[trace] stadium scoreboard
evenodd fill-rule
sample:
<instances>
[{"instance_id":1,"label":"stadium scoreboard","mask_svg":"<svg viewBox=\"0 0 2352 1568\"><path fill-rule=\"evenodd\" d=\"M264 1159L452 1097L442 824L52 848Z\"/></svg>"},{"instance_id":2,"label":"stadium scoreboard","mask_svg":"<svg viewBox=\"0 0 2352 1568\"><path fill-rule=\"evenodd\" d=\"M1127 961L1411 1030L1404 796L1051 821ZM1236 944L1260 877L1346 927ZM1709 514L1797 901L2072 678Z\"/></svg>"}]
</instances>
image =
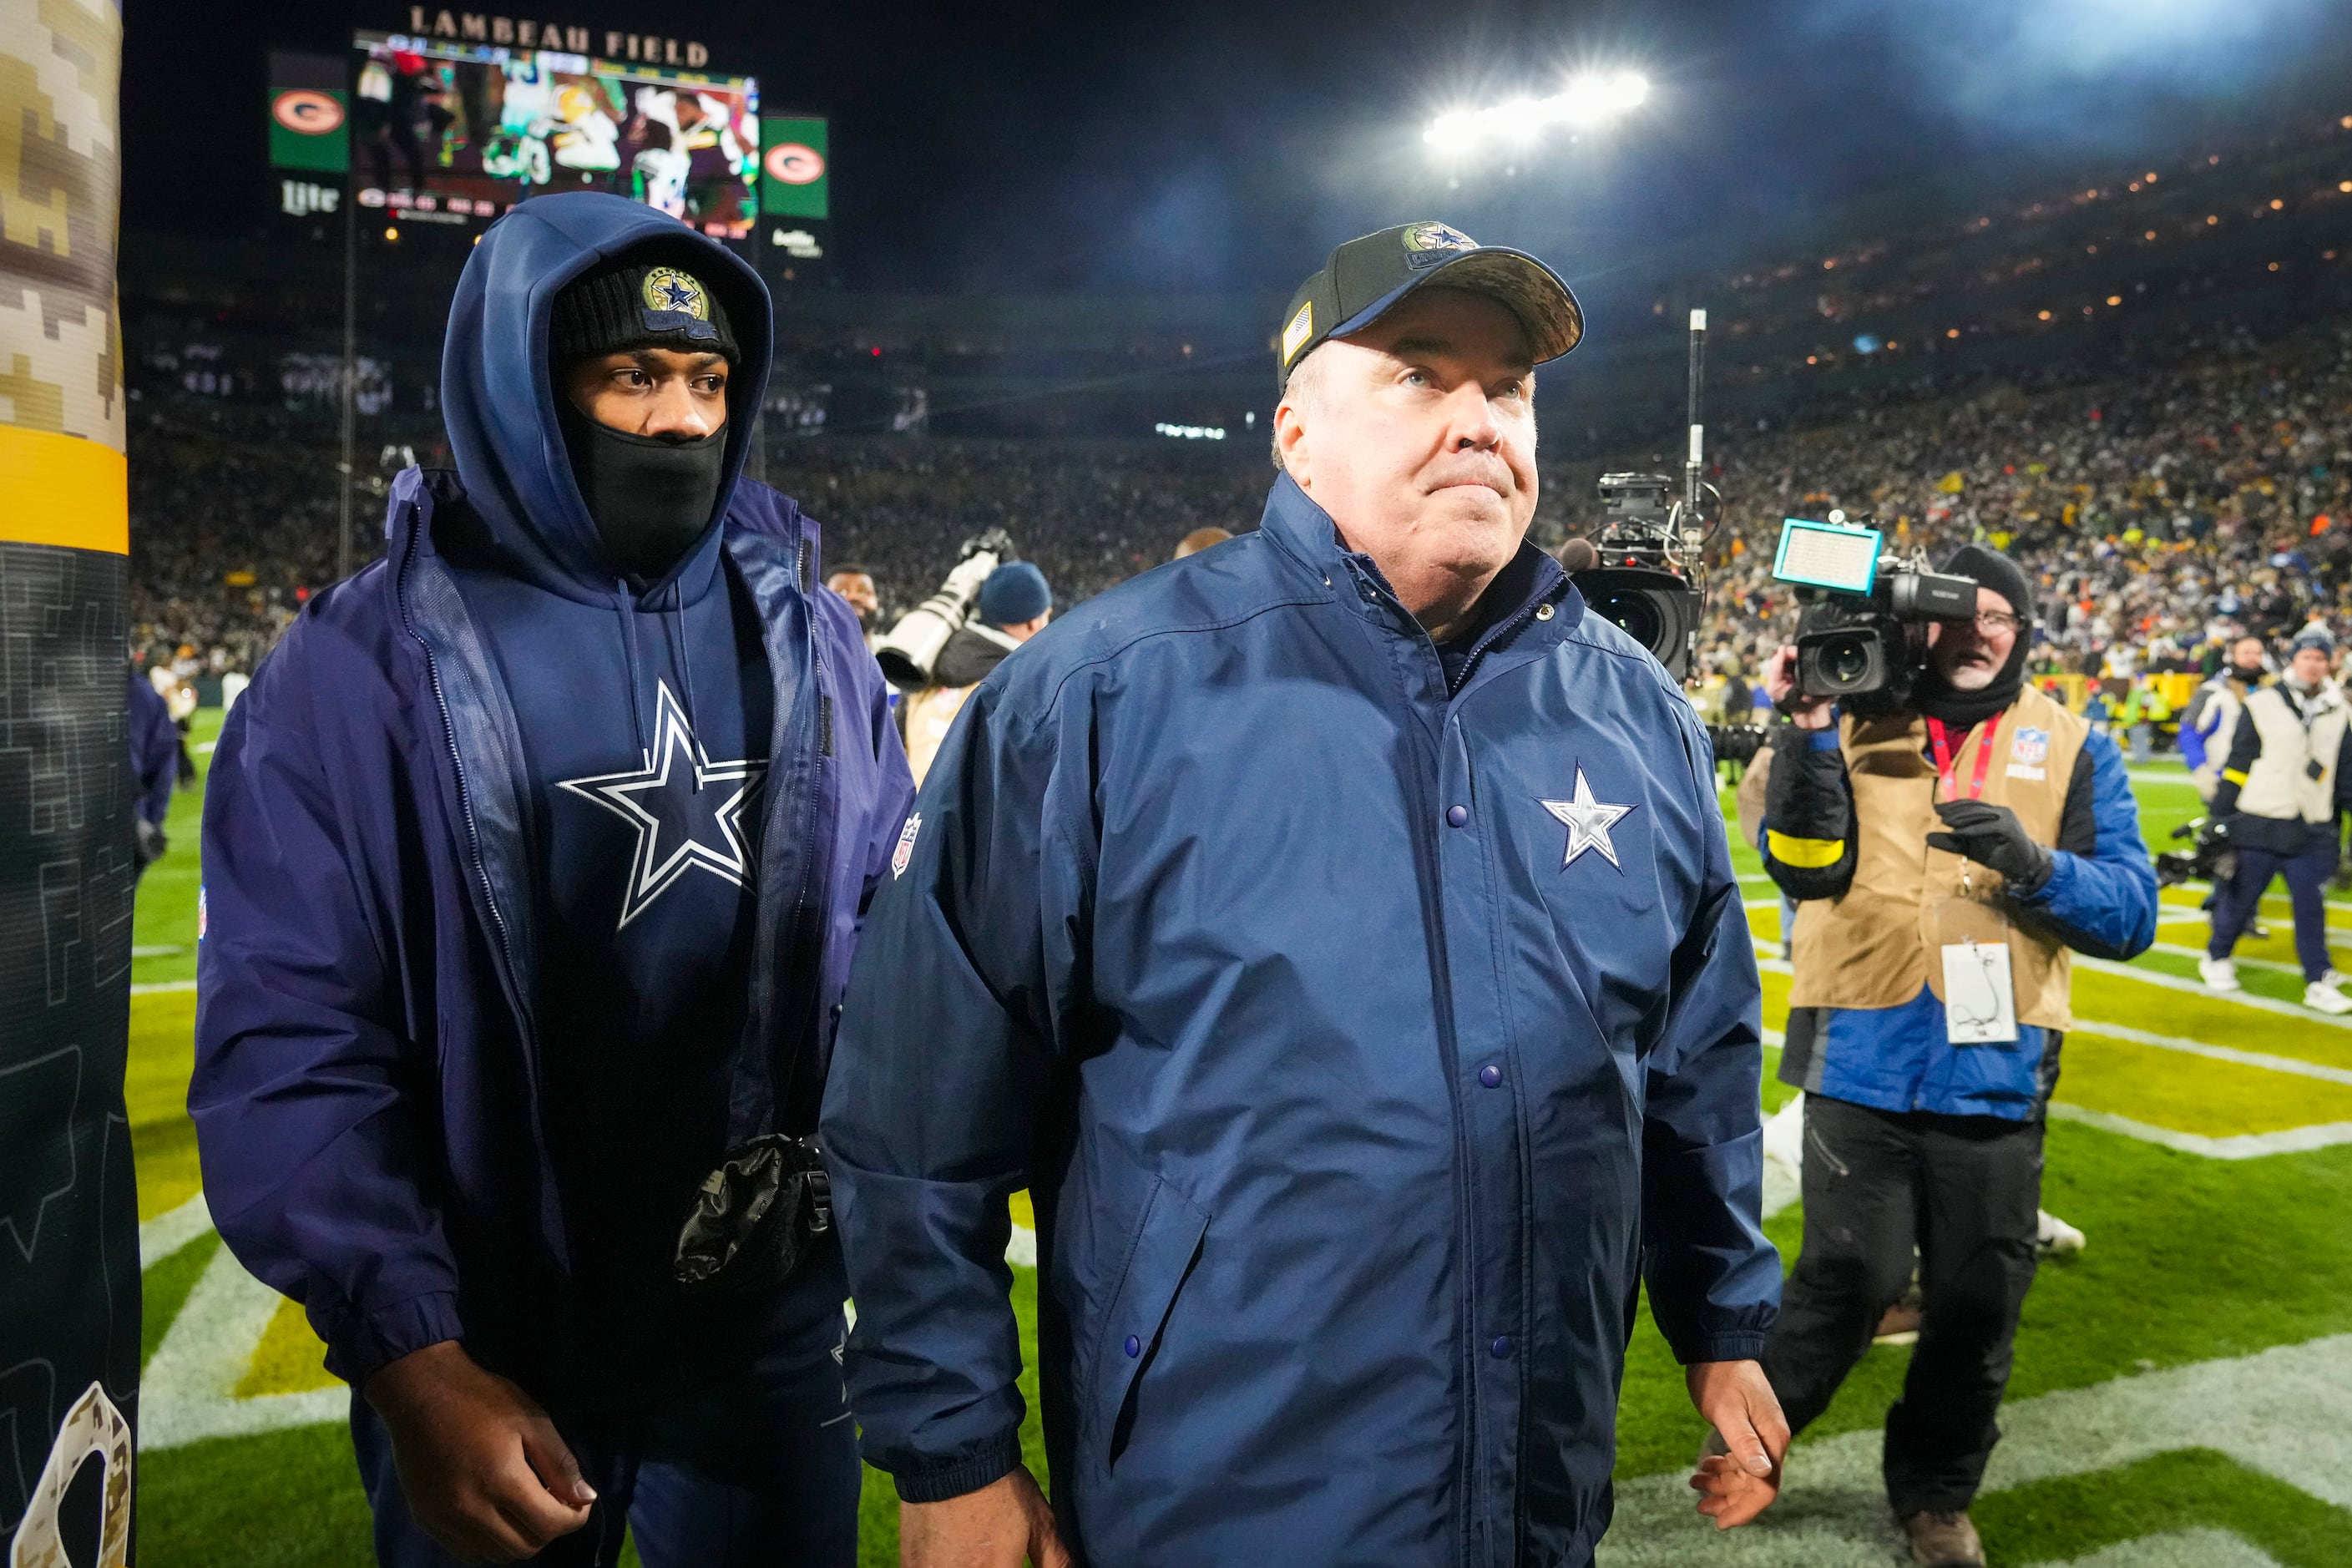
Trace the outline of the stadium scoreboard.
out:
<instances>
[{"instance_id":1,"label":"stadium scoreboard","mask_svg":"<svg viewBox=\"0 0 2352 1568\"><path fill-rule=\"evenodd\" d=\"M301 220L341 213L346 205L392 222L464 225L493 218L530 196L570 189L606 190L658 208L713 237L743 240L764 226L780 258L812 262L826 250L830 178L828 122L812 116L761 120L757 79L706 69L709 50L701 42L408 7L420 31L358 31L348 57L271 52L268 148L277 210ZM600 55L572 46L607 47Z\"/></svg>"},{"instance_id":2,"label":"stadium scoreboard","mask_svg":"<svg viewBox=\"0 0 2352 1568\"><path fill-rule=\"evenodd\" d=\"M576 53L417 34L362 32L355 38L349 102L350 156L357 204L407 219L445 222L492 217L532 195L570 189L608 190L657 208L716 237L745 238L757 218L760 159L757 85L755 79Z\"/></svg>"}]
</instances>

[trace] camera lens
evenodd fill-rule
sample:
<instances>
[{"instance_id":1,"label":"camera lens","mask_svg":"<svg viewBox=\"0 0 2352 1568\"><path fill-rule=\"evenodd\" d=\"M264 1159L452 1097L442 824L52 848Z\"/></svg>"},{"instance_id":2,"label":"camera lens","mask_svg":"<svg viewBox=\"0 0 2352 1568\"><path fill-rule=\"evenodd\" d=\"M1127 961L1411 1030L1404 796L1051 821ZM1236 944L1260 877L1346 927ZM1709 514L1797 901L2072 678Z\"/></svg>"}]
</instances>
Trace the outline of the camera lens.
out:
<instances>
[{"instance_id":1,"label":"camera lens","mask_svg":"<svg viewBox=\"0 0 2352 1568\"><path fill-rule=\"evenodd\" d=\"M1664 627L1658 605L1649 595L1639 590L1605 591L1591 601L1592 611L1617 626L1641 645L1661 657L1660 648Z\"/></svg>"},{"instance_id":2,"label":"camera lens","mask_svg":"<svg viewBox=\"0 0 2352 1568\"><path fill-rule=\"evenodd\" d=\"M1871 645L1862 637L1845 635L1826 643L1821 650L1817 666L1825 683L1838 692L1852 690L1863 686L1871 677L1875 664Z\"/></svg>"}]
</instances>

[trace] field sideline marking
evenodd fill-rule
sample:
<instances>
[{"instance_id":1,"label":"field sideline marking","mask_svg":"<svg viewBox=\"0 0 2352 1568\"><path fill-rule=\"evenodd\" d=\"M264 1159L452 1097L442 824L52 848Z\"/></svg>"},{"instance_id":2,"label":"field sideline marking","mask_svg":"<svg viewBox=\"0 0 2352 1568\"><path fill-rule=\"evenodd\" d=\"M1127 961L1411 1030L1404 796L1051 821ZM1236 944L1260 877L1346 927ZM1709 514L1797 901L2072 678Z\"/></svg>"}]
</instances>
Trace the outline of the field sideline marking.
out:
<instances>
[{"instance_id":1,"label":"field sideline marking","mask_svg":"<svg viewBox=\"0 0 2352 1568\"><path fill-rule=\"evenodd\" d=\"M2251 994L2243 992L2218 993L2197 981L2076 952L2072 959L2076 966L2170 990L2191 994L2227 1005L2263 1011L2309 1025L2342 1030L2352 1030L2352 1018L2327 1016L2297 1004Z\"/></svg>"},{"instance_id":2,"label":"field sideline marking","mask_svg":"<svg viewBox=\"0 0 2352 1568\"><path fill-rule=\"evenodd\" d=\"M2173 1130L2065 1101L2052 1100L2047 1108L2050 1116L2199 1156L2220 1160L2243 1160L2285 1153L2307 1152L2352 1142L2352 1123L2337 1122L2306 1126L2271 1132L2242 1134L2216 1138Z\"/></svg>"},{"instance_id":3,"label":"field sideline marking","mask_svg":"<svg viewBox=\"0 0 2352 1568\"><path fill-rule=\"evenodd\" d=\"M2352 1336L2333 1336L2240 1357L2202 1362L2006 1403L2000 1412L2004 1438L1992 1455L1984 1490L1995 1493L2063 1477L2091 1475L2187 1447L2219 1449L2239 1463L2338 1508L2352 1505ZM1616 1521L1600 1546L1600 1568L1884 1568L1902 1545L1887 1510L1880 1471L1883 1435L1874 1426L1797 1444L1776 1520L1720 1537L1696 1514L1683 1470L1633 1479L1616 1487ZM2217 1565L2214 1557L2108 1552L2089 1562Z\"/></svg>"},{"instance_id":4,"label":"field sideline marking","mask_svg":"<svg viewBox=\"0 0 2352 1568\"><path fill-rule=\"evenodd\" d=\"M142 1273L214 1229L205 1196L201 1191L179 1206L142 1223L139 1228L139 1248Z\"/></svg>"},{"instance_id":5,"label":"field sideline marking","mask_svg":"<svg viewBox=\"0 0 2352 1568\"><path fill-rule=\"evenodd\" d=\"M343 1385L240 1399L235 1394L283 1298L249 1274L225 1246L215 1253L142 1376L140 1448L143 1451L166 1449L210 1438L248 1435L293 1426L340 1422L348 1417L351 1394Z\"/></svg>"},{"instance_id":6,"label":"field sideline marking","mask_svg":"<svg viewBox=\"0 0 2352 1568\"><path fill-rule=\"evenodd\" d=\"M194 979L133 984L130 988L130 994L134 996L164 993L179 993L191 992L197 989L197 982Z\"/></svg>"}]
</instances>

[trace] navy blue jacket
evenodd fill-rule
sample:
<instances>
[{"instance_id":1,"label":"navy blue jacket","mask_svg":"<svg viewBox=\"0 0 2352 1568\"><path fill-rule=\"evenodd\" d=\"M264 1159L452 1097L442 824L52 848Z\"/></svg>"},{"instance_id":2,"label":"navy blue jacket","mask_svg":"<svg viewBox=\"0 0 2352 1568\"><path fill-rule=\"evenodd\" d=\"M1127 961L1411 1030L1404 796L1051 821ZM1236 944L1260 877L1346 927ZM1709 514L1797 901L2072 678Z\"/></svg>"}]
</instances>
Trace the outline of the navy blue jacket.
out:
<instances>
[{"instance_id":1,"label":"navy blue jacket","mask_svg":"<svg viewBox=\"0 0 2352 1568\"><path fill-rule=\"evenodd\" d=\"M134 669L130 673L127 697L126 725L131 771L137 790L134 808L138 818L160 828L165 821L177 778L180 747L179 735L164 699L157 692L143 670Z\"/></svg>"},{"instance_id":2,"label":"navy blue jacket","mask_svg":"<svg viewBox=\"0 0 2352 1568\"><path fill-rule=\"evenodd\" d=\"M1018 1462L1020 1350L1006 1292L1007 1194L1031 1186L1039 1224L1041 1377L1055 1511L1084 1559L1100 1565L1287 1562L1437 1564L1584 1562L1607 1521L1617 1391L1641 1273L1675 1352L1685 1362L1759 1355L1781 1279L1759 1226L1759 987L1702 731L1658 665L1559 579L1495 627L1451 694L1435 648L1323 512L1285 477L1257 531L1149 574L1077 607L1003 663L973 694L938 754L860 949L826 1098L824 1126L857 1312L849 1367L866 1455L916 1500L973 1490ZM1579 841L1554 805L1604 832Z\"/></svg>"},{"instance_id":3,"label":"navy blue jacket","mask_svg":"<svg viewBox=\"0 0 2352 1568\"><path fill-rule=\"evenodd\" d=\"M527 519L550 549L592 563L595 535L566 459L542 359L553 296L597 260L659 237L694 245L701 266L734 271L757 299L735 380L756 408L771 336L764 290L742 263L659 214L617 198L582 195L535 198L493 226L461 281L446 351L443 397L460 475L402 474L390 497L387 557L311 600L224 726L207 786L196 1058L190 1096L214 1223L247 1268L303 1304L338 1375L357 1383L391 1358L456 1337L496 1364L525 1360L569 1251L540 1110L544 1042L534 1033L530 828L513 718L493 659L436 537L460 510ZM818 529L785 497L738 477L751 421L733 421L721 531L725 565L758 611L773 691L774 721L761 808L759 938L729 1136L750 1136L778 1121L780 1064L798 1062L811 1110L856 932L912 793L878 677L847 604L819 588Z\"/></svg>"}]
</instances>

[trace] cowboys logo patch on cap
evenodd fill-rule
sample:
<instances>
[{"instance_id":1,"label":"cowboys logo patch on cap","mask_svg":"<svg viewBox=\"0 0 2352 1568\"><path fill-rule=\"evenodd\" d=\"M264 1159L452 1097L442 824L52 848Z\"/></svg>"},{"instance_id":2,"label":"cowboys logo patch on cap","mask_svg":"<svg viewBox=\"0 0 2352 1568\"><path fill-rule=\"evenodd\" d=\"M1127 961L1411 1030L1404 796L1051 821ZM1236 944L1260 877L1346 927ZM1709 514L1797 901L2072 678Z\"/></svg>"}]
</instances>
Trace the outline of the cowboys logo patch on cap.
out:
<instances>
[{"instance_id":1,"label":"cowboys logo patch on cap","mask_svg":"<svg viewBox=\"0 0 2352 1568\"><path fill-rule=\"evenodd\" d=\"M1323 268L1307 279L1291 298L1277 342L1277 386L1286 384L1292 369L1318 343L1366 329L1415 289L1433 284L1484 294L1511 310L1525 330L1532 360L1538 364L1568 353L1582 336L1581 308L1559 274L1528 253L1505 247L1481 246L1460 230L1442 222L1423 219L1349 240L1332 250Z\"/></svg>"},{"instance_id":2,"label":"cowboys logo patch on cap","mask_svg":"<svg viewBox=\"0 0 2352 1568\"><path fill-rule=\"evenodd\" d=\"M708 295L701 282L688 273L667 266L648 268L642 286L645 325L649 331L683 331L690 338L716 337L716 331L711 327Z\"/></svg>"},{"instance_id":3,"label":"cowboys logo patch on cap","mask_svg":"<svg viewBox=\"0 0 2352 1568\"><path fill-rule=\"evenodd\" d=\"M1446 253L1478 249L1476 243L1460 231L1444 223L1430 222L1405 226L1400 236L1409 266L1420 270L1438 265L1447 258Z\"/></svg>"}]
</instances>

